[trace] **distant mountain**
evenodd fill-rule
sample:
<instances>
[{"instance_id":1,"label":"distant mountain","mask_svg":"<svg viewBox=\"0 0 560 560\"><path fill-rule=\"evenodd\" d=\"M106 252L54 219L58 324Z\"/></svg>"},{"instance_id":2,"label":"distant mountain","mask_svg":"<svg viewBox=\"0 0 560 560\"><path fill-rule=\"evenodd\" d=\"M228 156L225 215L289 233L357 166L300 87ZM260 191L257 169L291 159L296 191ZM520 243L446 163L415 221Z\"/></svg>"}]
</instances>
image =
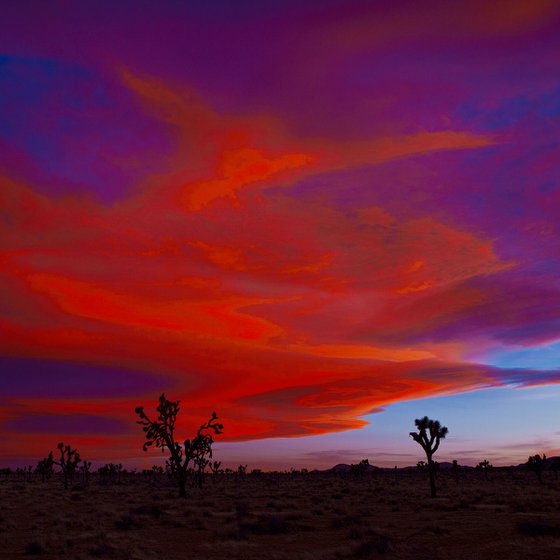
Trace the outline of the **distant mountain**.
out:
<instances>
[{"instance_id":1,"label":"distant mountain","mask_svg":"<svg viewBox=\"0 0 560 560\"><path fill-rule=\"evenodd\" d=\"M330 469L328 469L329 472L338 473L347 473L351 471L351 468L349 464L346 464L342 463L336 465Z\"/></svg>"},{"instance_id":2,"label":"distant mountain","mask_svg":"<svg viewBox=\"0 0 560 560\"><path fill-rule=\"evenodd\" d=\"M340 473L347 473L351 472L351 465L343 463L340 463L329 469L325 472ZM372 472L378 470L379 468L373 465L367 465L365 472Z\"/></svg>"},{"instance_id":3,"label":"distant mountain","mask_svg":"<svg viewBox=\"0 0 560 560\"><path fill-rule=\"evenodd\" d=\"M331 468L321 472L344 473L351 473L351 464L339 463ZM550 470L560 467L560 456L555 456L553 457L548 457L545 463L544 470ZM372 465L368 465L366 472L372 472L378 470L384 470L393 471L394 467L387 467L383 468ZM445 461L439 463L439 470L449 470L453 468L453 463ZM515 469L526 469L526 463L522 463L518 465L513 465L510 467L494 467L500 469L514 468ZM417 466L406 466L404 467L399 467L398 470L408 471L411 470L417 470ZM459 465L460 470L468 470L476 468L472 466Z\"/></svg>"}]
</instances>

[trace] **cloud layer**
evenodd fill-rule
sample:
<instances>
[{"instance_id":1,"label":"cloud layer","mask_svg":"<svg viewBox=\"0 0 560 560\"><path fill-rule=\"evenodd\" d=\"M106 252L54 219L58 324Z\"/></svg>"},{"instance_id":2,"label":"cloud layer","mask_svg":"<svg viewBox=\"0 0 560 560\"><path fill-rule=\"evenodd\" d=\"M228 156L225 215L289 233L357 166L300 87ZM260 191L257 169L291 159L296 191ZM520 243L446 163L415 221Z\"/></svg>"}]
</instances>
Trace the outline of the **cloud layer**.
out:
<instances>
[{"instance_id":1,"label":"cloud layer","mask_svg":"<svg viewBox=\"0 0 560 560\"><path fill-rule=\"evenodd\" d=\"M530 385L560 382L555 363L549 368L506 369L490 365L487 356L548 344L558 339L560 299L558 251L560 74L556 57L558 12L554 2L495 4L466 12L449 4L433 18L411 4L398 15L390 4L331 3L305 23L293 18L292 7L270 12L293 23L285 29L241 8L231 23L214 14L188 12L180 24L172 3L151 23L150 8L132 18L134 26L153 26L153 52L146 53L118 8L111 23L88 2L77 8L112 39L102 44L62 19L38 31L26 47L10 32L0 63L9 103L2 105L0 176L0 368L0 420L8 437L3 457L24 456L24 448L52 433L54 442L63 426L86 451L106 457L136 454L133 406L153 404L160 390L184 401L186 414L181 427L190 430L215 408L226 425L224 439L237 440L320 434L364 426L363 416L397 401L512 384ZM23 8L10 14L13 25L28 30ZM64 38L77 48L68 53L54 36ZM216 24L223 33L219 48L215 43ZM122 34L131 40L121 48L116 37ZM185 60L168 57L182 47Z\"/></svg>"}]
</instances>

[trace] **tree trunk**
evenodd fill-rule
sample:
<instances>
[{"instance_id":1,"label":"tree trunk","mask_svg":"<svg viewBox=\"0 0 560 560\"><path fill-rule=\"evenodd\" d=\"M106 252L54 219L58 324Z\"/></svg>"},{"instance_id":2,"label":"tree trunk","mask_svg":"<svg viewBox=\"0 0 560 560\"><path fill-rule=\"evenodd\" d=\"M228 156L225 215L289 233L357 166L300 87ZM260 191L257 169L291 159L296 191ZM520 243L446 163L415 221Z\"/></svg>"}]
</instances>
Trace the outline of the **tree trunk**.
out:
<instances>
[{"instance_id":1,"label":"tree trunk","mask_svg":"<svg viewBox=\"0 0 560 560\"><path fill-rule=\"evenodd\" d=\"M182 468L178 470L179 492L179 496L182 498L186 498L186 478L184 470Z\"/></svg>"},{"instance_id":2,"label":"tree trunk","mask_svg":"<svg viewBox=\"0 0 560 560\"><path fill-rule=\"evenodd\" d=\"M430 484L431 497L434 498L436 497L436 491L435 478L434 465L432 459L428 455L428 465Z\"/></svg>"}]
</instances>

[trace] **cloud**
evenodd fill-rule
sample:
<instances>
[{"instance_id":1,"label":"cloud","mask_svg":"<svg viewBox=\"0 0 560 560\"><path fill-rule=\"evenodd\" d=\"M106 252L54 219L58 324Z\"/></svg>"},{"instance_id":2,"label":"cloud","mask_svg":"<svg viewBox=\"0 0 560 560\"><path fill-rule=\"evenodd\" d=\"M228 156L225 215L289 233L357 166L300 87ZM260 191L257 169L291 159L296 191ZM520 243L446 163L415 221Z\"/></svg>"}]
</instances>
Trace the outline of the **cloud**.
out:
<instances>
[{"instance_id":1,"label":"cloud","mask_svg":"<svg viewBox=\"0 0 560 560\"><path fill-rule=\"evenodd\" d=\"M126 368L58 360L46 360L17 357L0 356L0 368L2 372L0 379L0 391L5 398L20 398L69 399L82 396L90 399L111 398L115 399L156 392L164 387L173 387L173 378L144 371L134 371Z\"/></svg>"},{"instance_id":2,"label":"cloud","mask_svg":"<svg viewBox=\"0 0 560 560\"><path fill-rule=\"evenodd\" d=\"M120 435L131 431L131 427L126 423L117 419L87 414L34 414L23 414L12 418L3 424L3 428L13 434L21 433L44 434L51 434L55 437L63 438L68 435L77 436L89 434Z\"/></svg>"},{"instance_id":3,"label":"cloud","mask_svg":"<svg viewBox=\"0 0 560 560\"><path fill-rule=\"evenodd\" d=\"M331 433L365 426L363 416L398 401L506 385L526 386L559 382L558 371L499 369L468 359L475 351L514 343L538 344L558 331L554 311L559 292L548 276L537 286L522 254L511 254L478 223L464 219L454 196L463 186L433 186L438 177L417 178L425 194L417 206L400 183L389 185L371 179L373 172L391 165L410 170L412 176L433 158L450 166L481 153L508 149L501 135L456 128L385 132L360 140L295 136L277 117L218 114L194 92L125 71L120 74L127 91L175 140L174 148L157 173L149 173L126 195L106 205L79 190L71 195L39 194L34 185L5 176L0 182L1 348L11 374L0 381L6 401L30 411L25 430L35 443L33 430L61 428L64 418L76 420L74 433L91 436L80 440L86 446L101 445L108 456L129 443L128 434L111 436L112 420L116 429L134 421L133 406L154 404L160 390L184 402L180 431L191 432L215 408L226 426L224 440L234 441ZM15 449L23 439L10 411L3 410L3 421ZM359 189L353 182L362 173L370 181Z\"/></svg>"}]
</instances>

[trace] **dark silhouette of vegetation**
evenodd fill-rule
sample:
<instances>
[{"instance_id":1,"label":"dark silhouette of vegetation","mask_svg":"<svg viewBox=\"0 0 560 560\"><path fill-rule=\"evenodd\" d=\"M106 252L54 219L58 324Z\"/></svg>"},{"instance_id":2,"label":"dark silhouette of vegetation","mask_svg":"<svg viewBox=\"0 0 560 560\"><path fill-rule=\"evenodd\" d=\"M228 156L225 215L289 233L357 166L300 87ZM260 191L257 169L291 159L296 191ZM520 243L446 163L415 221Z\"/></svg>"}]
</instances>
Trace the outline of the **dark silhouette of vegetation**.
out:
<instances>
[{"instance_id":1,"label":"dark silhouette of vegetation","mask_svg":"<svg viewBox=\"0 0 560 560\"><path fill-rule=\"evenodd\" d=\"M90 461L83 461L81 466L79 468L80 473L82 477L82 481L86 486L89 482L91 471L92 462Z\"/></svg>"},{"instance_id":2,"label":"dark silhouette of vegetation","mask_svg":"<svg viewBox=\"0 0 560 560\"><path fill-rule=\"evenodd\" d=\"M488 480L488 471L492 469L494 467L493 466L489 461L485 459L477 464L476 468L483 472L485 480Z\"/></svg>"},{"instance_id":3,"label":"dark silhouette of vegetation","mask_svg":"<svg viewBox=\"0 0 560 560\"><path fill-rule=\"evenodd\" d=\"M432 420L426 416L415 420L415 424L417 428L418 432L410 432L410 436L421 446L426 454L428 462L428 467L430 483L430 491L432 497L436 497L436 486L435 482L436 476L436 470L433 459L433 456L439 448L441 439L445 438L448 432L448 428L440 425L440 421Z\"/></svg>"},{"instance_id":4,"label":"dark silhouette of vegetation","mask_svg":"<svg viewBox=\"0 0 560 560\"><path fill-rule=\"evenodd\" d=\"M367 473L370 468L371 467L368 459L363 459L357 464L353 464L350 466L351 472L354 476L361 477L366 473Z\"/></svg>"},{"instance_id":5,"label":"dark silhouette of vegetation","mask_svg":"<svg viewBox=\"0 0 560 560\"><path fill-rule=\"evenodd\" d=\"M52 450L47 457L39 461L35 470L35 472L41 475L42 481L44 483L51 478L54 473L53 464L54 466L53 453Z\"/></svg>"},{"instance_id":6,"label":"dark silhouette of vegetation","mask_svg":"<svg viewBox=\"0 0 560 560\"><path fill-rule=\"evenodd\" d=\"M109 463L98 468L97 473L99 474L100 478L102 484L111 484L120 483L123 470L123 464L118 464Z\"/></svg>"},{"instance_id":7,"label":"dark silhouette of vegetation","mask_svg":"<svg viewBox=\"0 0 560 560\"><path fill-rule=\"evenodd\" d=\"M215 411L207 422L201 425L194 438L184 440L182 445L176 441L175 428L180 401L169 401L163 393L159 399L157 410L158 416L156 420L151 420L144 411L144 407L140 406L134 410L140 419L137 423L143 426L146 438L142 450L147 451L148 447L155 445L163 450L167 448L170 455L167 464L172 474L177 479L180 497L186 497L186 482L189 465L192 461L199 468L199 478L212 455L213 435L222 433L223 425L217 422L218 418Z\"/></svg>"},{"instance_id":8,"label":"dark silhouette of vegetation","mask_svg":"<svg viewBox=\"0 0 560 560\"><path fill-rule=\"evenodd\" d=\"M59 442L57 446L60 452L60 459L57 461L52 461L61 468L63 474L64 488L68 489L68 482L73 480L76 471L81 459L77 449L72 449L70 445L65 446L63 442Z\"/></svg>"},{"instance_id":9,"label":"dark silhouette of vegetation","mask_svg":"<svg viewBox=\"0 0 560 560\"><path fill-rule=\"evenodd\" d=\"M534 472L537 477L540 484L543 484L542 475L546 461L546 455L543 453L542 457L538 454L529 457L526 465L528 469Z\"/></svg>"}]
</instances>

